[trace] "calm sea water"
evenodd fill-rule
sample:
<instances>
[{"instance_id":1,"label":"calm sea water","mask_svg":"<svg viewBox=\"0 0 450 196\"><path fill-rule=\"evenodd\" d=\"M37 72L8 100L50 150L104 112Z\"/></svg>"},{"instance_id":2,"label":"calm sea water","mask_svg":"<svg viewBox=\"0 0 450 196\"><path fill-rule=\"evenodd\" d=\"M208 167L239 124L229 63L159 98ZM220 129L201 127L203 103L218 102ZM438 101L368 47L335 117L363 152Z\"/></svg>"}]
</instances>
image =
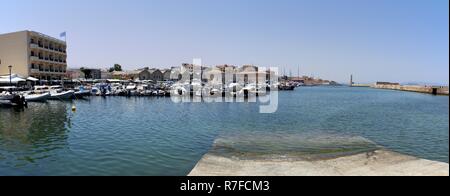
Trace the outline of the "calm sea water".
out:
<instances>
[{"instance_id":1,"label":"calm sea water","mask_svg":"<svg viewBox=\"0 0 450 196\"><path fill-rule=\"evenodd\" d=\"M205 153L212 149L216 153L235 156L245 154L257 157L272 154L284 155L295 154L322 154L363 150L381 147L418 157L445 162L449 162L449 97L394 91L363 88L331 87L299 88L292 92L280 92L278 113L270 114L258 114L259 109L257 103L189 103L175 104L168 98L153 98L93 97L88 100L79 100L71 102L63 102L33 103L24 111L7 108L0 108L0 175L187 175ZM78 107L75 113L70 110L73 103Z\"/></svg>"}]
</instances>

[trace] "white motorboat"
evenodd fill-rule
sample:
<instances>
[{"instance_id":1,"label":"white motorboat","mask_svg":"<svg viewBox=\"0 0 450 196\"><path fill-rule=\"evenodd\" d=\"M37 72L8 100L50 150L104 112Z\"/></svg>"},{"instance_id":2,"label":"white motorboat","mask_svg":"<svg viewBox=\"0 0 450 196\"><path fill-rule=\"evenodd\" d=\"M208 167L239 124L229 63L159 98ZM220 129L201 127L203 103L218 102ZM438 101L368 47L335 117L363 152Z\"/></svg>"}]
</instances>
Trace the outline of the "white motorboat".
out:
<instances>
[{"instance_id":1,"label":"white motorboat","mask_svg":"<svg viewBox=\"0 0 450 196\"><path fill-rule=\"evenodd\" d=\"M80 99L84 97L92 95L91 94L91 92L86 90L80 91L82 90L75 92L74 93L75 98Z\"/></svg>"},{"instance_id":2,"label":"white motorboat","mask_svg":"<svg viewBox=\"0 0 450 196\"><path fill-rule=\"evenodd\" d=\"M186 88L179 86L174 86L171 91L171 95L183 96L187 94L189 92L186 89Z\"/></svg>"},{"instance_id":3,"label":"white motorboat","mask_svg":"<svg viewBox=\"0 0 450 196\"><path fill-rule=\"evenodd\" d=\"M204 96L202 95L203 93L202 94L202 89L200 89L195 92L195 96L200 97Z\"/></svg>"},{"instance_id":4,"label":"white motorboat","mask_svg":"<svg viewBox=\"0 0 450 196\"><path fill-rule=\"evenodd\" d=\"M136 90L137 88L137 86L133 84L129 84L131 85L126 86L126 90Z\"/></svg>"},{"instance_id":5,"label":"white motorboat","mask_svg":"<svg viewBox=\"0 0 450 196\"><path fill-rule=\"evenodd\" d=\"M92 95L96 96L100 96L101 94L101 93L100 89L96 87L92 87L91 92Z\"/></svg>"},{"instance_id":6,"label":"white motorboat","mask_svg":"<svg viewBox=\"0 0 450 196\"><path fill-rule=\"evenodd\" d=\"M13 104L10 100L6 100L0 99L0 106L4 106L9 107L13 106Z\"/></svg>"},{"instance_id":7,"label":"white motorboat","mask_svg":"<svg viewBox=\"0 0 450 196\"><path fill-rule=\"evenodd\" d=\"M56 91L52 91L50 92L51 96L50 95L49 99L54 100L65 100L72 99L74 96L74 91L70 90L68 91L64 91L60 92Z\"/></svg>"},{"instance_id":8,"label":"white motorboat","mask_svg":"<svg viewBox=\"0 0 450 196\"><path fill-rule=\"evenodd\" d=\"M49 93L45 93L41 94L25 94L24 97L27 102L44 102L51 97L51 94Z\"/></svg>"},{"instance_id":9,"label":"white motorboat","mask_svg":"<svg viewBox=\"0 0 450 196\"><path fill-rule=\"evenodd\" d=\"M91 91L84 88L86 87L83 86L79 86L77 91L76 89L74 93L74 98L79 99L81 99L87 96L91 96Z\"/></svg>"},{"instance_id":10,"label":"white motorboat","mask_svg":"<svg viewBox=\"0 0 450 196\"><path fill-rule=\"evenodd\" d=\"M238 93L239 96L244 96L255 95L258 91L256 86L252 84L250 84L246 86L241 89Z\"/></svg>"},{"instance_id":11,"label":"white motorboat","mask_svg":"<svg viewBox=\"0 0 450 196\"><path fill-rule=\"evenodd\" d=\"M13 99L14 95L11 94L7 92L4 92L0 93L0 100L9 100Z\"/></svg>"}]
</instances>

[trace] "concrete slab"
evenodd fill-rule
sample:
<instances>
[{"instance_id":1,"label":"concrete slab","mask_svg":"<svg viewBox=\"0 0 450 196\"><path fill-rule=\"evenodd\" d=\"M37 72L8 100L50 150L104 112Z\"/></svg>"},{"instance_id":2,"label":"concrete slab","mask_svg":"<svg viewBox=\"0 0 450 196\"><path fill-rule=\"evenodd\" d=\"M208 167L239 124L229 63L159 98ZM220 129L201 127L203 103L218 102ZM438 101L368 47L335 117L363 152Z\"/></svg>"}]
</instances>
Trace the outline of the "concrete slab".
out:
<instances>
[{"instance_id":1,"label":"concrete slab","mask_svg":"<svg viewBox=\"0 0 450 196\"><path fill-rule=\"evenodd\" d=\"M206 154L199 162L194 169L190 172L189 176L449 176L449 164L447 163L426 160L385 150L375 150L375 151L353 155L329 159L317 160L295 160L265 159L253 160L224 157L213 154Z\"/></svg>"}]
</instances>

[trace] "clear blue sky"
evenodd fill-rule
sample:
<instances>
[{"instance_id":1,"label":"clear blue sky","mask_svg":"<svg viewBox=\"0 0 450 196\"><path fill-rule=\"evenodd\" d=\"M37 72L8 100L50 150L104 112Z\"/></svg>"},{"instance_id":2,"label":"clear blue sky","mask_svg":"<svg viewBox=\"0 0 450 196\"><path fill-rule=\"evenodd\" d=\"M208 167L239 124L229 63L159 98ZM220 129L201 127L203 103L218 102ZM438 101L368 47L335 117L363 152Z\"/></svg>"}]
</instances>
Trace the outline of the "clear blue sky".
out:
<instances>
[{"instance_id":1,"label":"clear blue sky","mask_svg":"<svg viewBox=\"0 0 450 196\"><path fill-rule=\"evenodd\" d=\"M183 62L192 62L192 58L201 57L205 64L253 64L265 66L281 66L297 75L297 66L301 65L301 75L312 75L343 82L349 81L349 76L353 73L357 82L388 81L406 82L415 81L449 84L449 0L443 0L191 0L42 0L38 3L34 0L0 0L0 33L24 30L33 30L57 37L61 31L67 31L69 62L69 66L107 67L119 62L127 69L149 66L162 68L179 65Z\"/></svg>"}]
</instances>

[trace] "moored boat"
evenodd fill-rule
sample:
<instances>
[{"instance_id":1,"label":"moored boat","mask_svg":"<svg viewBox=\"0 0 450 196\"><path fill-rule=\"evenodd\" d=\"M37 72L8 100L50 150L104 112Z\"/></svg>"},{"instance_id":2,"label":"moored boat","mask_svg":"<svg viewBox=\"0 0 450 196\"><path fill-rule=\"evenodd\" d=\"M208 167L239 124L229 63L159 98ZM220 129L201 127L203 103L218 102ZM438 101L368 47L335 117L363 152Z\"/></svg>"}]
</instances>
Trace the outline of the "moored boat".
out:
<instances>
[{"instance_id":1,"label":"moored boat","mask_svg":"<svg viewBox=\"0 0 450 196\"><path fill-rule=\"evenodd\" d=\"M51 94L49 93L44 93L42 94L25 94L24 97L27 102L44 102L48 100L51 96Z\"/></svg>"},{"instance_id":2,"label":"moored boat","mask_svg":"<svg viewBox=\"0 0 450 196\"><path fill-rule=\"evenodd\" d=\"M50 93L52 95L49 98L49 99L54 100L67 100L72 99L75 94L74 95L74 91L70 90L68 91L59 92L55 91Z\"/></svg>"},{"instance_id":3,"label":"moored boat","mask_svg":"<svg viewBox=\"0 0 450 196\"><path fill-rule=\"evenodd\" d=\"M49 91L51 95L49 98L49 99L54 100L67 100L72 99L75 95L73 90L65 91L64 91L62 86L51 86Z\"/></svg>"},{"instance_id":4,"label":"moored boat","mask_svg":"<svg viewBox=\"0 0 450 196\"><path fill-rule=\"evenodd\" d=\"M82 99L84 97L91 96L91 91L86 89L85 88L84 86L80 86L79 88L78 86L78 90L74 92L74 98L78 99Z\"/></svg>"},{"instance_id":5,"label":"moored boat","mask_svg":"<svg viewBox=\"0 0 450 196\"><path fill-rule=\"evenodd\" d=\"M9 100L13 99L14 95L7 92L3 92L1 93L0 94L0 100Z\"/></svg>"}]
</instances>

